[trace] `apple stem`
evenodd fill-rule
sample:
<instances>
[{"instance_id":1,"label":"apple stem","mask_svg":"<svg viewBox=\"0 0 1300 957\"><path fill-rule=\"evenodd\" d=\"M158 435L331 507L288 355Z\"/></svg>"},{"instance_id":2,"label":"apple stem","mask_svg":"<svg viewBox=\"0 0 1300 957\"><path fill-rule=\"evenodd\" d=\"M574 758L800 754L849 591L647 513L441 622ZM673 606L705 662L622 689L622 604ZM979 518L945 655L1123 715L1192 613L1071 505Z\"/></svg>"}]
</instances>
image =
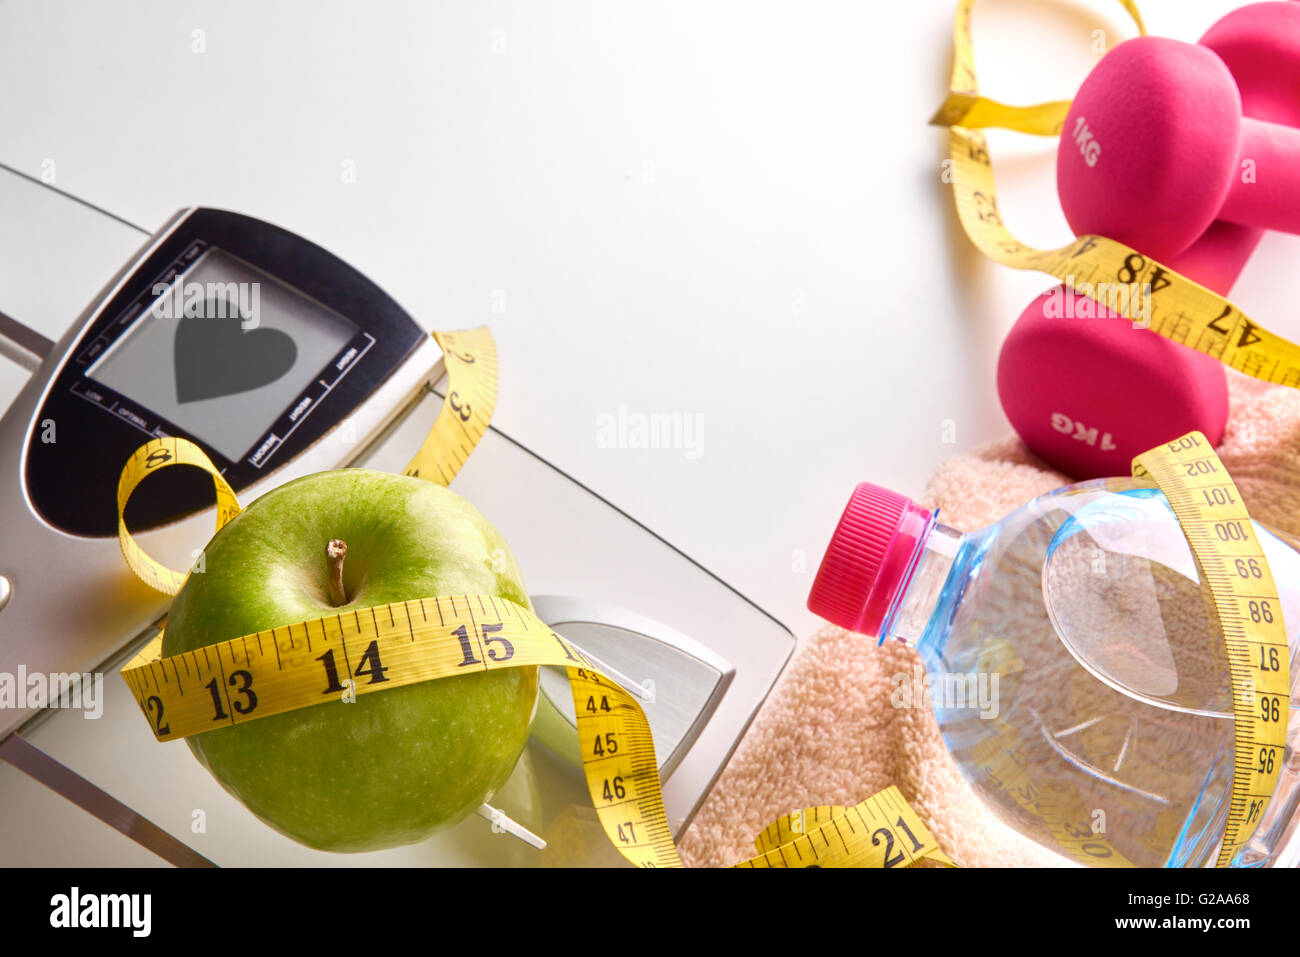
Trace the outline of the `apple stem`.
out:
<instances>
[{"instance_id":1,"label":"apple stem","mask_svg":"<svg viewBox=\"0 0 1300 957\"><path fill-rule=\"evenodd\" d=\"M343 564L347 549L346 542L340 539L331 539L328 543L326 549L326 555L329 574L329 594L332 604L337 607L346 604L348 600L344 586L343 577Z\"/></svg>"}]
</instances>

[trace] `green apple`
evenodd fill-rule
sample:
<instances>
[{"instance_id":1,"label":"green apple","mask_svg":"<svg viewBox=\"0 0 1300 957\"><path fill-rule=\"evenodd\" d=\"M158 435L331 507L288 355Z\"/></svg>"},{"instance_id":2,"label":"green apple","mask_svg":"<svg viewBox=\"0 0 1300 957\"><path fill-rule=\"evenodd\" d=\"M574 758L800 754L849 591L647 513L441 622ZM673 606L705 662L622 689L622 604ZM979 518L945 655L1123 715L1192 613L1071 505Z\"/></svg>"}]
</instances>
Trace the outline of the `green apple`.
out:
<instances>
[{"instance_id":1,"label":"green apple","mask_svg":"<svg viewBox=\"0 0 1300 957\"><path fill-rule=\"evenodd\" d=\"M374 850L419 841L468 815L506 782L525 744L538 695L537 668L524 667L456 676L323 703L188 737L189 748L225 788L267 824L310 847L337 851ZM531 609L520 571L503 538L474 507L453 492L424 480L370 470L348 469L304 476L261 496L220 530L204 550L203 570L192 572L174 601L165 630L163 654L171 655L252 633L350 609L435 595L478 594L503 597ZM331 595L331 563L326 548L333 539L346 543L339 605Z\"/></svg>"}]
</instances>

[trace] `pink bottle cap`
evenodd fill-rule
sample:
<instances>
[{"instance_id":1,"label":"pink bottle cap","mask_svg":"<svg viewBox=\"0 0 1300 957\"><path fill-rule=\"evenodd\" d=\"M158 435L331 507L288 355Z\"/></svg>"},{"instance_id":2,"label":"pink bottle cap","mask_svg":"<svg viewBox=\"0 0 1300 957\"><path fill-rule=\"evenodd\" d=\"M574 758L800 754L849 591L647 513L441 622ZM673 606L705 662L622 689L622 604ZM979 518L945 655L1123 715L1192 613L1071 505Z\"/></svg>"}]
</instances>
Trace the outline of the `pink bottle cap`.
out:
<instances>
[{"instance_id":1,"label":"pink bottle cap","mask_svg":"<svg viewBox=\"0 0 1300 957\"><path fill-rule=\"evenodd\" d=\"M809 595L808 606L812 612L845 629L876 637L897 596L904 590L935 514L905 497L870 483L857 484L830 542Z\"/></svg>"}]
</instances>

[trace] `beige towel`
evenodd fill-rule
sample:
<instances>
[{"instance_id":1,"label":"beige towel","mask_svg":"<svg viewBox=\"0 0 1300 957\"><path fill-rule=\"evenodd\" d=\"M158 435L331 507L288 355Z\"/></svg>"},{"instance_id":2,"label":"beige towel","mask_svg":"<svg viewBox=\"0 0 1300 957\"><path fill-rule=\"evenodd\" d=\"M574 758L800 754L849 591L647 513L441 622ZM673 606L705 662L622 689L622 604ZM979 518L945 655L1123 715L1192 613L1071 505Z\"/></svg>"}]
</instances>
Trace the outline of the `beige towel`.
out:
<instances>
[{"instance_id":1,"label":"beige towel","mask_svg":"<svg viewBox=\"0 0 1300 957\"><path fill-rule=\"evenodd\" d=\"M972 793L943 744L932 712L891 706L892 676L920 666L916 653L900 645L884 646L829 626L803 641L680 844L681 857L691 866L725 866L753 855L753 836L776 817L801 807L828 804L850 805L891 784L897 785L949 855L964 866L1069 866L1071 862L1010 830ZM1228 370L1232 414L1219 452L1256 519L1292 536L1300 536L1300 392L1251 380ZM1012 438L942 464L918 501L941 509L943 522L964 531L986 526L1033 497L1070 482L1035 458L1017 438Z\"/></svg>"}]
</instances>

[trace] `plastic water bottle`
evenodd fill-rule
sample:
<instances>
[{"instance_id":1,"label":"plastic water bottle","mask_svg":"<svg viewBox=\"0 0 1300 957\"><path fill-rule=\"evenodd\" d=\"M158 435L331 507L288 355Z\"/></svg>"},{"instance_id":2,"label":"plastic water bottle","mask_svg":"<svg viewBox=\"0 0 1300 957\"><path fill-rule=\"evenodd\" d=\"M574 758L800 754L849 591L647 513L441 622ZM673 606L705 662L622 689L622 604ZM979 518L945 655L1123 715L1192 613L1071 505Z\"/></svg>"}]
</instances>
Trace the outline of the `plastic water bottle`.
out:
<instances>
[{"instance_id":1,"label":"plastic water bottle","mask_svg":"<svg viewBox=\"0 0 1300 957\"><path fill-rule=\"evenodd\" d=\"M992 526L965 535L936 521L935 514L902 496L865 482L857 487L833 536L809 596L811 611L849 630L904 642L918 650L927 670L923 697L933 705L946 744L976 792L1008 825L1053 850L1097 865L1198 866L1215 863L1227 818L1234 758L1233 707L1225 647L1189 546L1167 500L1155 486L1135 479L1100 479L1066 487L1035 499ZM1300 795L1300 765L1296 753L1300 708L1293 679L1291 721L1279 784L1250 842L1236 855L1235 866L1294 866L1300 857L1300 827L1291 827ZM1285 617L1295 678L1300 623L1300 554L1276 533L1254 524L1279 591L1281 607L1261 610Z\"/></svg>"}]
</instances>

